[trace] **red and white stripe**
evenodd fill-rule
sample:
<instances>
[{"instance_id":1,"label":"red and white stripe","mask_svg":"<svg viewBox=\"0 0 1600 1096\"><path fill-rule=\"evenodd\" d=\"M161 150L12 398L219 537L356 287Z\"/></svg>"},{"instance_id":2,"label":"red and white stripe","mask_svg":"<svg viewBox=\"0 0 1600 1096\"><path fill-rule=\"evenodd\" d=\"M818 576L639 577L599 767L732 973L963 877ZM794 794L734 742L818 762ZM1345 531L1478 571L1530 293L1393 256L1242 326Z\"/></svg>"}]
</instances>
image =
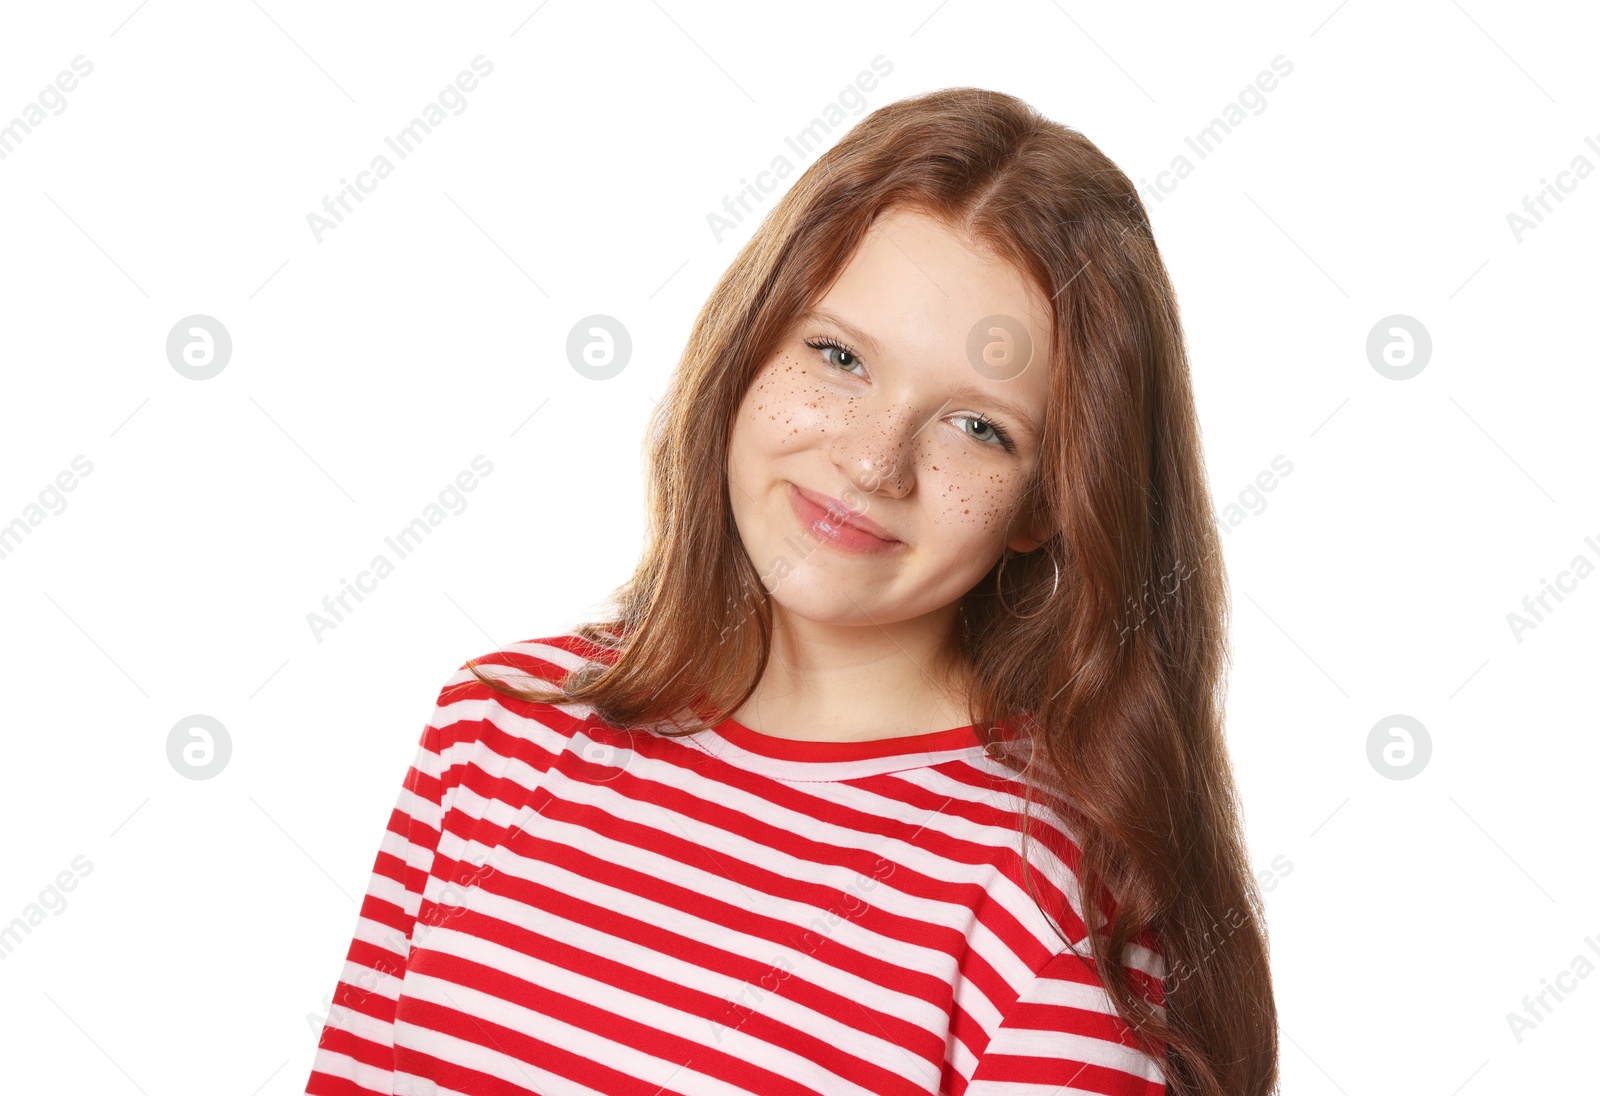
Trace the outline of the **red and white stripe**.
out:
<instances>
[{"instance_id":1,"label":"red and white stripe","mask_svg":"<svg viewBox=\"0 0 1600 1096\"><path fill-rule=\"evenodd\" d=\"M1028 846L1031 881L1075 945L1066 949L1025 889L1015 821L1024 803L1012 773L986 755L972 728L856 743L792 741L759 734L732 721L682 739L604 726L582 705L527 705L482 685L463 666L442 689L387 827L306 1089L308 1096L499 1094L671 1096L885 1096L928 1092L954 1096L1160 1096L1163 1064L1142 1050L1115 1012L1086 953L1072 837L1054 817ZM478 662L548 681L607 653L572 634L515 644ZM1157 951L1135 946L1124 959L1134 981L1159 1008L1164 967Z\"/></svg>"}]
</instances>

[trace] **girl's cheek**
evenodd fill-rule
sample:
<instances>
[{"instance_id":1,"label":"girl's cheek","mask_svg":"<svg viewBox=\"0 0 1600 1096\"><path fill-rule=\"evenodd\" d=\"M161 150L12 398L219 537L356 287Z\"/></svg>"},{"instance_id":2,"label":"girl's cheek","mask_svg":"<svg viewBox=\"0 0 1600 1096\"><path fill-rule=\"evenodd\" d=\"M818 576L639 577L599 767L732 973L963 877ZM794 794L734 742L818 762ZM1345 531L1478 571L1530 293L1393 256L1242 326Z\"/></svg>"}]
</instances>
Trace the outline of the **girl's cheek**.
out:
<instances>
[{"instance_id":1,"label":"girl's cheek","mask_svg":"<svg viewBox=\"0 0 1600 1096\"><path fill-rule=\"evenodd\" d=\"M1019 501L1015 484L1020 482L1019 473L975 464L970 468L955 468L949 455L941 458L934 456L927 458L918 477L928 490L925 496L932 510L931 519L938 524L961 529L968 535L987 536L1003 531L1010 521Z\"/></svg>"},{"instance_id":2,"label":"girl's cheek","mask_svg":"<svg viewBox=\"0 0 1600 1096\"><path fill-rule=\"evenodd\" d=\"M792 351L780 354L758 374L747 397L747 413L763 437L780 447L790 446L798 440L813 435L820 437L843 430L853 419L855 399L822 381Z\"/></svg>"}]
</instances>

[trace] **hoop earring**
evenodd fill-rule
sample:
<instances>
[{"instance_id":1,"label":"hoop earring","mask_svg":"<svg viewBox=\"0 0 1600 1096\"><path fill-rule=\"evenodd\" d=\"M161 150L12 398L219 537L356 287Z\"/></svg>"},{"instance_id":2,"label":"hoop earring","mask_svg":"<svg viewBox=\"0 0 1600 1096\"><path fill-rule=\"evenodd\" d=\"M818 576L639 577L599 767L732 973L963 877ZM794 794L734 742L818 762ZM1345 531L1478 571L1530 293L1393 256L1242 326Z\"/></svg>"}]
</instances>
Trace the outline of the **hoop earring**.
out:
<instances>
[{"instance_id":1,"label":"hoop earring","mask_svg":"<svg viewBox=\"0 0 1600 1096\"><path fill-rule=\"evenodd\" d=\"M1003 609L1009 614L1018 619L1031 619L1038 616L1045 611L1050 601L1054 599L1059 588L1059 565L1053 554L1047 553L1050 557L1054 568L1054 576L1052 590L1046 598L1040 608L1029 614L1019 614L1006 605L1003 595L1003 572L1006 560L1007 549L1003 551L996 579L996 595ZM1026 553L1015 553L1019 555Z\"/></svg>"}]
</instances>

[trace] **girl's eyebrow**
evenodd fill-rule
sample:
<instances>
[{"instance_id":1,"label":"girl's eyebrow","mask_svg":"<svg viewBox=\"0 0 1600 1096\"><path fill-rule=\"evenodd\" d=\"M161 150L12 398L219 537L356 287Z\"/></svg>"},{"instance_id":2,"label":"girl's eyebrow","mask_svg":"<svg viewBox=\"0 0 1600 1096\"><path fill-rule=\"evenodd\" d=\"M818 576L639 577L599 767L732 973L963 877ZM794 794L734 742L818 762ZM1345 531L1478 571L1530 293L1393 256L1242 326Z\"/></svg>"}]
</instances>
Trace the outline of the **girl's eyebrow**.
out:
<instances>
[{"instance_id":1,"label":"girl's eyebrow","mask_svg":"<svg viewBox=\"0 0 1600 1096\"><path fill-rule=\"evenodd\" d=\"M821 320L832 324L842 330L858 343L865 347L873 356L880 356L883 348L874 337L829 311L815 307L802 313L798 318L798 322L802 323L812 320Z\"/></svg>"},{"instance_id":2,"label":"girl's eyebrow","mask_svg":"<svg viewBox=\"0 0 1600 1096\"><path fill-rule=\"evenodd\" d=\"M956 390L950 398L954 400L969 398L989 403L1007 414L1036 438L1040 432L1032 417L1018 404L1002 396L969 383ZM829 311L819 308L814 308L801 313L797 322L804 323L814 319L830 323L839 328L875 356L882 355L882 347L872 336Z\"/></svg>"},{"instance_id":3,"label":"girl's eyebrow","mask_svg":"<svg viewBox=\"0 0 1600 1096\"><path fill-rule=\"evenodd\" d=\"M969 398L981 402L986 402L1008 415L1030 434L1037 437L1040 431L1033 419L1020 405L993 392L979 388L971 384L965 384L951 395L951 401Z\"/></svg>"}]
</instances>

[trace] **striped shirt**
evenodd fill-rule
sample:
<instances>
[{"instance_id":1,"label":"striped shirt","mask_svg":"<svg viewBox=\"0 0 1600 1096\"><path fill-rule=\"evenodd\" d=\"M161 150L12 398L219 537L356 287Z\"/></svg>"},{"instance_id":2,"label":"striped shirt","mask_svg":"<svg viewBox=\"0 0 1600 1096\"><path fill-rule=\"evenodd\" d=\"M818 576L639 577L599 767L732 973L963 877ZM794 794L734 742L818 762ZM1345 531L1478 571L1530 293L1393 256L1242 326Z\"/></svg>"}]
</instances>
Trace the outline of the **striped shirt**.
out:
<instances>
[{"instance_id":1,"label":"striped shirt","mask_svg":"<svg viewBox=\"0 0 1600 1096\"><path fill-rule=\"evenodd\" d=\"M402 1094L777 1096L1065 1096L1078 1093L1161 1096L1164 1071L1117 1016L1090 960L1073 873L1077 846L1053 815L1028 841L1030 880L1074 946L1063 944L1026 890L1015 824L1023 807L1015 774L987 755L974 727L868 741L801 741L765 735L731 720L681 738L606 726L583 704L530 704L489 689L462 666L442 688L387 826L314 1060L307 1096ZM476 661L491 675L551 681L608 652L569 633L515 644ZM1164 964L1158 951L1134 945L1123 958L1135 988L1159 1008Z\"/></svg>"}]
</instances>

